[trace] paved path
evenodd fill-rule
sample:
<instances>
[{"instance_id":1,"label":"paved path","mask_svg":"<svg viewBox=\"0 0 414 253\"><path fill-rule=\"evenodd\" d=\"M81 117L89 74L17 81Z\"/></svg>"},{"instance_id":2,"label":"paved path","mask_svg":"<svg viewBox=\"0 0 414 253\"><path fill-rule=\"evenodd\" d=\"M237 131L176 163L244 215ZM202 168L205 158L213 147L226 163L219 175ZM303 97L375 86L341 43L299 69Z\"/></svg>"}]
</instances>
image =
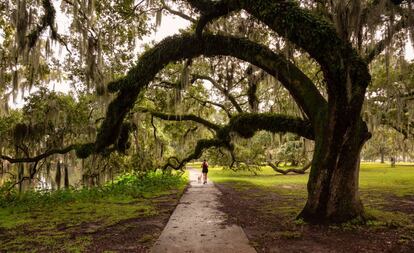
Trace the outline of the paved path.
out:
<instances>
[{"instance_id":1,"label":"paved path","mask_svg":"<svg viewBox=\"0 0 414 253\"><path fill-rule=\"evenodd\" d=\"M256 253L255 249L248 244L248 240L242 228L234 225L230 226L222 225L225 220L226 214L218 210L219 203L218 196L222 193L210 182L204 185L197 182L197 177L202 172L190 168L190 187L182 197L179 203L157 241L151 250L152 253L222 253Z\"/></svg>"}]
</instances>

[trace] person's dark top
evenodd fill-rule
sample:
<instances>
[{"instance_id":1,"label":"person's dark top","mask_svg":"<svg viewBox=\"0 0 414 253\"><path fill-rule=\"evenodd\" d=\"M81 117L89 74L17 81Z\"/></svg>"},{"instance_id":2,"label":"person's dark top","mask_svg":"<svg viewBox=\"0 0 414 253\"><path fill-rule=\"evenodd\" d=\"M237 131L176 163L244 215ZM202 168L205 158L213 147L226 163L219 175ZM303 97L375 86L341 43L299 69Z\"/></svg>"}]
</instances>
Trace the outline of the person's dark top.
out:
<instances>
[{"instance_id":1,"label":"person's dark top","mask_svg":"<svg viewBox=\"0 0 414 253\"><path fill-rule=\"evenodd\" d=\"M202 173L208 173L208 164L205 160L202 165Z\"/></svg>"}]
</instances>

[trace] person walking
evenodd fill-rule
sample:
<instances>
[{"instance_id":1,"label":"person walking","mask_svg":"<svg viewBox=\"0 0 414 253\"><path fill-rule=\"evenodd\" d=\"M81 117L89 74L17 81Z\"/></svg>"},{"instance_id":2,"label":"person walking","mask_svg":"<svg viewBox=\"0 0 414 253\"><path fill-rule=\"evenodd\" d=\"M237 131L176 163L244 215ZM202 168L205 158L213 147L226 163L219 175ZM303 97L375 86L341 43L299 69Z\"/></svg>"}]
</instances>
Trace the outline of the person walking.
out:
<instances>
[{"instance_id":1,"label":"person walking","mask_svg":"<svg viewBox=\"0 0 414 253\"><path fill-rule=\"evenodd\" d=\"M206 184L207 182L208 165L207 161L205 160L207 159L204 159L204 160L201 167L202 167L203 180L203 184Z\"/></svg>"}]
</instances>

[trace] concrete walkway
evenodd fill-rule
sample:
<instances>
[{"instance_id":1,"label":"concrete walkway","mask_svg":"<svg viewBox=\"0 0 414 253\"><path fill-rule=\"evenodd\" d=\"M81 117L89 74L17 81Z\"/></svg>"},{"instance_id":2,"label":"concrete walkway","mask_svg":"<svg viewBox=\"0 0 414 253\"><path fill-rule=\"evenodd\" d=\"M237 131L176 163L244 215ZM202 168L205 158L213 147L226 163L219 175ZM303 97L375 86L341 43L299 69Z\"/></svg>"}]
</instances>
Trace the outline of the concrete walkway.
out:
<instances>
[{"instance_id":1,"label":"concrete walkway","mask_svg":"<svg viewBox=\"0 0 414 253\"><path fill-rule=\"evenodd\" d=\"M234 225L230 226L224 225L226 214L218 210L219 203L218 198L220 192L211 181L204 185L197 182L197 177L201 174L201 170L189 169L190 179L190 187L181 199L163 231L151 250L152 253L208 253L212 252L217 253L256 253L255 249L248 244L248 240L242 228Z\"/></svg>"}]
</instances>

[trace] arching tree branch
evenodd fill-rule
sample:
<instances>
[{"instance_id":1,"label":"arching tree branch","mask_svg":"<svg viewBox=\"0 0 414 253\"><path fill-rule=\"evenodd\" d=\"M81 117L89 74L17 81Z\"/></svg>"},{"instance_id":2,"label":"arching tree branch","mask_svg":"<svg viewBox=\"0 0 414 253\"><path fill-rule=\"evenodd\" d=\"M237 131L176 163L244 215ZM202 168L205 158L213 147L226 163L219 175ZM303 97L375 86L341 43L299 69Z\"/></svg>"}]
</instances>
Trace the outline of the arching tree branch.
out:
<instances>
[{"instance_id":1,"label":"arching tree branch","mask_svg":"<svg viewBox=\"0 0 414 253\"><path fill-rule=\"evenodd\" d=\"M154 117L169 121L191 121L199 123L207 127L208 128L215 130L216 132L219 131L220 128L221 127L209 121L197 116L192 114L180 115L170 114L153 111L149 109L145 108L140 108L141 113L142 112L147 112L151 114Z\"/></svg>"},{"instance_id":2,"label":"arching tree branch","mask_svg":"<svg viewBox=\"0 0 414 253\"><path fill-rule=\"evenodd\" d=\"M5 160L11 163L36 163L50 156L57 154L64 154L69 153L69 152L74 150L79 158L85 158L91 154L95 152L94 147L94 143L85 143L83 144L72 144L64 148L60 149L51 149L39 155L32 157L13 158L13 157L5 155L0 155L0 159ZM118 150L115 148L104 149L103 153L107 154L116 150Z\"/></svg>"},{"instance_id":3,"label":"arching tree branch","mask_svg":"<svg viewBox=\"0 0 414 253\"><path fill-rule=\"evenodd\" d=\"M1 159L6 160L11 163L27 163L38 162L43 159L55 154L65 154L79 147L79 145L78 144L74 144L66 147L62 149L51 149L40 155L33 157L17 158L13 158L9 156L3 155L0 156Z\"/></svg>"},{"instance_id":4,"label":"arching tree branch","mask_svg":"<svg viewBox=\"0 0 414 253\"><path fill-rule=\"evenodd\" d=\"M327 106L326 102L310 79L293 64L288 61L281 55L277 54L265 47L245 39L237 38L228 36L212 35L205 35L200 39L193 35L181 35L167 38L141 56L138 65L132 68L125 77L109 84L108 89L113 92L119 91L118 95L111 103L108 108L106 117L98 133L95 150L100 151L115 142L120 130L120 127L126 114L133 106L138 95L164 66L168 63L183 59L197 57L201 55L207 56L224 55L234 56L242 60L247 61L263 69L280 80L283 85L287 88L300 107L304 110L308 117L312 119L319 113L321 109Z\"/></svg>"}]
</instances>

